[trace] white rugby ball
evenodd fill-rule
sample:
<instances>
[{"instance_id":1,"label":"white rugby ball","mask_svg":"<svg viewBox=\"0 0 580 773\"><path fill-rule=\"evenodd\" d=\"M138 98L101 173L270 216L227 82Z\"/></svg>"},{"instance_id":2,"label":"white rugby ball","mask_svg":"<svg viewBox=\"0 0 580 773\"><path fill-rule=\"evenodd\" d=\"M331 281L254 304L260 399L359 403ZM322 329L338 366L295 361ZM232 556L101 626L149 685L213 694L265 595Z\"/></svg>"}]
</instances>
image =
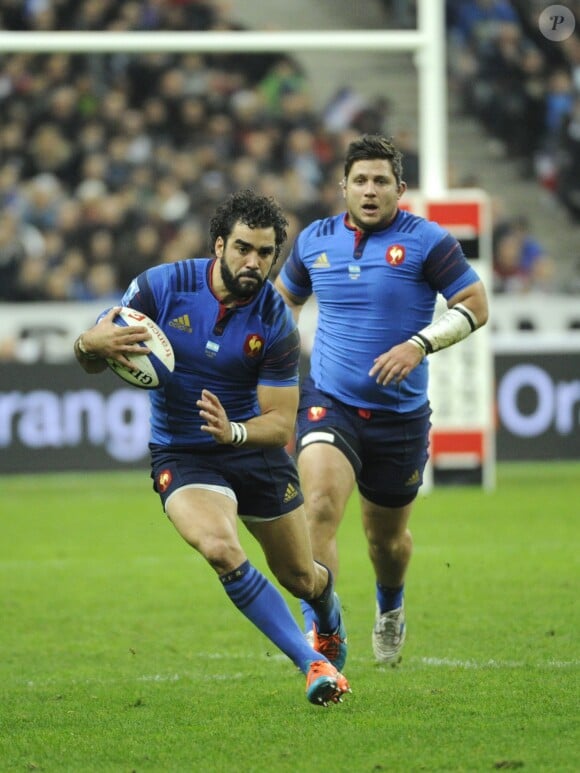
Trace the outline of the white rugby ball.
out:
<instances>
[{"instance_id":1,"label":"white rugby ball","mask_svg":"<svg viewBox=\"0 0 580 773\"><path fill-rule=\"evenodd\" d=\"M152 337L139 345L152 351L148 354L128 354L127 357L140 369L133 371L111 358L107 358L107 364L120 378L132 385L146 389L156 389L167 381L175 367L175 360L172 345L160 327L146 315L128 307L122 307L113 320L114 324L121 326L146 326Z\"/></svg>"}]
</instances>

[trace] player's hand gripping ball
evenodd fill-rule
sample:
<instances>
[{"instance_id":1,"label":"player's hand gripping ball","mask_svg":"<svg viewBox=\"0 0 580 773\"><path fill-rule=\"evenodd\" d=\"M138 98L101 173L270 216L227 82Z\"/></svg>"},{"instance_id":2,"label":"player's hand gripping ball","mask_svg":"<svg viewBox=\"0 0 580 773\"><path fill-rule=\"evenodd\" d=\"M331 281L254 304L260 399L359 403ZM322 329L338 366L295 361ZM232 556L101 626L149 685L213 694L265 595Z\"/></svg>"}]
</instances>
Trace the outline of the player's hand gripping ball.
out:
<instances>
[{"instance_id":1,"label":"player's hand gripping ball","mask_svg":"<svg viewBox=\"0 0 580 773\"><path fill-rule=\"evenodd\" d=\"M120 378L132 385L146 389L154 389L164 384L171 375L175 366L175 360L172 345L160 327L146 315L128 307L122 307L113 320L114 324L121 326L145 326L152 336L146 341L140 343L141 347L151 349L151 354L128 354L127 357L137 366L139 370L131 370L113 359L107 358L107 364Z\"/></svg>"}]
</instances>

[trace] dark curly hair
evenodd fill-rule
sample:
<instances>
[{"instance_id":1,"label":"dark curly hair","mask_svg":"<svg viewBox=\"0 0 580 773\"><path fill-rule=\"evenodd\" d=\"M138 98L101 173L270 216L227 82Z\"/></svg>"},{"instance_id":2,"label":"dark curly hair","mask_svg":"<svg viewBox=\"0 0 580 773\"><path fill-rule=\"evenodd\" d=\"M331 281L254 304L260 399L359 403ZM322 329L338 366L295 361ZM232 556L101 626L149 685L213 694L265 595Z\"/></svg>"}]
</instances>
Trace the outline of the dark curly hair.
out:
<instances>
[{"instance_id":1,"label":"dark curly hair","mask_svg":"<svg viewBox=\"0 0 580 773\"><path fill-rule=\"evenodd\" d=\"M352 167L355 162L361 160L369 160L382 159L390 161L397 185L401 184L403 177L402 154L394 145L392 140L380 135L370 135L366 134L358 139L351 142L348 147L346 155L344 170L346 179Z\"/></svg>"},{"instance_id":2,"label":"dark curly hair","mask_svg":"<svg viewBox=\"0 0 580 773\"><path fill-rule=\"evenodd\" d=\"M251 228L266 228L273 227L275 232L275 258L277 258L287 237L287 229L288 223L279 205L271 198L257 194L249 188L229 195L218 207L210 222L209 230L211 249L219 236L226 242L236 223L240 221Z\"/></svg>"}]
</instances>

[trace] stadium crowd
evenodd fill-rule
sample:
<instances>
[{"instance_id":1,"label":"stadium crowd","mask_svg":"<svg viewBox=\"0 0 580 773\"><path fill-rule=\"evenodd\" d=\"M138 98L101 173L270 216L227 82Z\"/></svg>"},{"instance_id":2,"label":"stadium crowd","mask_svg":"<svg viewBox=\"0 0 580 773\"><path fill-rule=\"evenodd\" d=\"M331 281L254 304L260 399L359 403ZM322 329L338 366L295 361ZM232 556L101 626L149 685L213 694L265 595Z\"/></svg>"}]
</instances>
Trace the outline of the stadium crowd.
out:
<instances>
[{"instance_id":1,"label":"stadium crowd","mask_svg":"<svg viewBox=\"0 0 580 773\"><path fill-rule=\"evenodd\" d=\"M580 222L580 39L578 27L580 16L580 0L571 0L564 5L576 18L576 30L564 40L555 42L543 35L538 22L539 17L549 4L541 0L447 0L450 78L465 113L478 117L495 146L498 156L519 159L522 176L538 181L566 207L573 222Z\"/></svg>"},{"instance_id":2,"label":"stadium crowd","mask_svg":"<svg viewBox=\"0 0 580 773\"><path fill-rule=\"evenodd\" d=\"M105 299L114 301L133 276L155 263L209 253L203 225L218 201L233 190L249 187L278 199L291 221L288 243L307 221L337 212L344 206L339 186L345 148L353 137L365 132L390 133L391 105L383 95L371 101L347 87L329 96L325 110L315 111L308 78L292 56L268 54L35 55L23 53L0 56L0 300L16 301ZM490 134L537 170L551 169L550 184L573 214L580 219L580 176L573 171L580 165L580 42L574 36L551 57L531 34L516 0L447 0L453 82L468 109L480 116ZM240 29L229 17L230 8L220 0L138 0L121 3L103 0L5 0L0 7L0 29L20 31L77 30L98 31L213 30ZM418 159L413 137L406 130L393 138L405 155L405 176L410 188L418 184ZM384 5L407 26L414 20L415 3L389 2Z\"/></svg>"},{"instance_id":3,"label":"stadium crowd","mask_svg":"<svg viewBox=\"0 0 580 773\"><path fill-rule=\"evenodd\" d=\"M6 55L0 58L0 107L3 117L0 132L0 299L25 301L106 298L115 299L135 274L158 262L207 253L206 235L201 225L218 202L231 190L249 187L277 198L289 216L292 236L307 219L332 213L340 206L341 159L349 139L363 131L384 131L388 104L381 100L369 105L346 90L333 96L323 116L314 111L307 79L292 57L273 55L153 54L135 55ZM0 26L16 30L204 30L233 28L217 2L81 2L37 0L2 4Z\"/></svg>"}]
</instances>

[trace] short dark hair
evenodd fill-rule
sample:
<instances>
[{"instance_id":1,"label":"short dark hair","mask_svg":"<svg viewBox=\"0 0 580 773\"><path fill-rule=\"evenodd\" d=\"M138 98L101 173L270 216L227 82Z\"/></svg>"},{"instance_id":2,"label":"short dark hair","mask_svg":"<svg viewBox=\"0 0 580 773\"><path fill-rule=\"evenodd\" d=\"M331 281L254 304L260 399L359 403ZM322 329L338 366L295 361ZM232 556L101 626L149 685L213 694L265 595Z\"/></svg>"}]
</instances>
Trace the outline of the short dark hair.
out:
<instances>
[{"instance_id":1,"label":"short dark hair","mask_svg":"<svg viewBox=\"0 0 580 773\"><path fill-rule=\"evenodd\" d=\"M249 189L246 189L229 195L218 207L210 222L210 243L213 249L217 238L221 237L225 242L239 220L251 228L266 228L273 227L275 232L275 258L277 258L286 239L288 222L277 202L272 198L260 195Z\"/></svg>"},{"instance_id":2,"label":"short dark hair","mask_svg":"<svg viewBox=\"0 0 580 773\"><path fill-rule=\"evenodd\" d=\"M364 160L384 159L390 161L398 186L401 184L403 177L402 153L393 144L392 140L380 135L372 135L366 134L358 139L351 142L348 147L346 155L344 170L345 177L346 179L355 161Z\"/></svg>"}]
</instances>

